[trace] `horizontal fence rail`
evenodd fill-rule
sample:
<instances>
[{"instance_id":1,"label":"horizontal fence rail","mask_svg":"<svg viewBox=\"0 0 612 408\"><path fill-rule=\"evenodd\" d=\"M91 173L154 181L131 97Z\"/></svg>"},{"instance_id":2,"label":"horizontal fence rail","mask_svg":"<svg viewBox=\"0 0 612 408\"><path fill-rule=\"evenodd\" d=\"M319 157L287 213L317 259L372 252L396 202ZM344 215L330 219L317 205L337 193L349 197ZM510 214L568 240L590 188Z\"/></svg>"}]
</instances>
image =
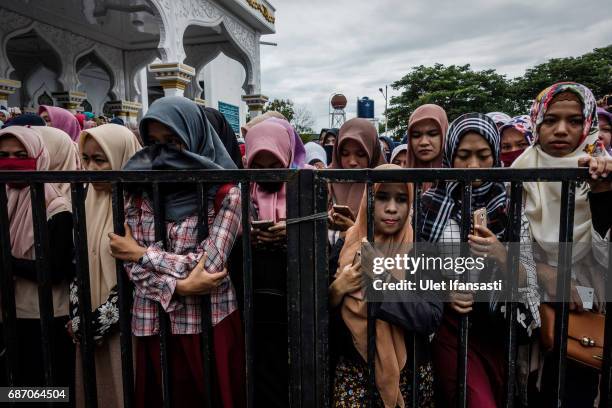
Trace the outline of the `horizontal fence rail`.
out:
<instances>
[{"instance_id":1,"label":"horizontal fence rail","mask_svg":"<svg viewBox=\"0 0 612 408\"><path fill-rule=\"evenodd\" d=\"M6 183L27 182L31 188L43 361L46 387L56 385L56 368L52 354L54 340L51 330L54 315L49 272L49 242L44 195L44 183L71 183L76 273L81 317L81 351L85 403L87 407L97 407L99 396L96 389L95 344L91 327L91 317L85 201L87 183L110 183L112 187L113 224L116 234L124 235L124 192L132 184L152 185L156 240L166 244L165 217L159 194L161 185L171 183L192 184L198 193L199 243L208 235L208 189L214 184L235 183L242 195L241 224L243 305L241 313L244 328L246 395L247 407L254 407L256 399L254 384L254 337L253 255L250 231L250 184L260 182L285 182L287 190L287 350L289 361L289 386L287 393L291 407L325 407L331 404L331 380L329 348L328 265L329 252L327 219L317 216L329 210L328 183L365 183L367 196L368 240L374 241L374 183L414 182L414 225L419 226L420 193L424 182L455 181L461 185L462 208L461 239L464 243L470 230L472 181L510 182L509 233L511 243L520 240L523 187L526 182L562 182L562 207L559 216L559 242L573 242L574 200L578 184L589 179L588 170L583 168L549 168L545 169L418 169L386 170L249 170L139 171L69 172L0 172L0 288L7 385L16 386L18 338L7 204ZM561 300L556 306L554 365L556 376L553 395L548 396L547 406L565 407L567 335L568 330L571 271L567 266L572 254L561 250L559 257L562 266L557 275L557 292ZM121 261L116 261L120 318L119 322L124 406L134 407L134 377L131 327L132 287ZM214 407L213 390L215 372L211 301L209 295L201 297L202 315L201 345L206 383L203 407ZM507 380L504 389L504 405L511 408L515 405L517 341L515 297L510 298L505 329ZM459 321L457 373L457 407L467 407L468 346L470 317L467 313ZM170 408L172 399L169 340L170 324L167 314L159 304L160 341L163 405ZM602 376L600 392L601 406L612 406L612 319L606 319ZM368 305L367 334L368 404L374 406L375 383L376 330L374 312L376 305L372 301ZM408 406L418 406L417 354L416 339L412 336L408 350L413 396ZM519 254L516 249L510 249L508 256L511 276L518 277ZM516 277L510 280L513 296L519 284ZM607 293L612 293L612 279L606 279ZM607 313L612 311L611 303L606 304Z\"/></svg>"}]
</instances>

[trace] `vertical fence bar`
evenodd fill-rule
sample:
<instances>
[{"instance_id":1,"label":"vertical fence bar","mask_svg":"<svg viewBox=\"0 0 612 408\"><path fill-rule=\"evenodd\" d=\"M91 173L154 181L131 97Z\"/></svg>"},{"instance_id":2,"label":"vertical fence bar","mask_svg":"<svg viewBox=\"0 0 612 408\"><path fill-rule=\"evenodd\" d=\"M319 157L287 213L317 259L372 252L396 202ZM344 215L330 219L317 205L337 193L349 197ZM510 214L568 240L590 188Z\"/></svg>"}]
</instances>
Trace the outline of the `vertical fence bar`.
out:
<instances>
[{"instance_id":1,"label":"vertical fence bar","mask_svg":"<svg viewBox=\"0 0 612 408\"><path fill-rule=\"evenodd\" d=\"M52 353L55 340L52 335L52 329L54 314L54 309L52 297L52 290L50 278L50 264L49 259L50 253L46 209L46 203L44 187L44 183L32 183L30 187L34 230L35 256L35 262L37 274L40 317L42 346L43 350L43 359L45 382L47 386L56 386L55 375L56 370L54 366Z\"/></svg>"},{"instance_id":2,"label":"vertical fence bar","mask_svg":"<svg viewBox=\"0 0 612 408\"><path fill-rule=\"evenodd\" d=\"M163 404L164 408L171 408L172 402L171 377L169 359L168 341L171 333L168 316L159 303L158 305L159 332L160 340L160 355L162 375L162 386ZM154 210L155 240L158 242L162 241L164 249L166 248L166 231L164 207L162 206L159 183L154 181L153 186L153 204Z\"/></svg>"},{"instance_id":3,"label":"vertical fence bar","mask_svg":"<svg viewBox=\"0 0 612 408\"><path fill-rule=\"evenodd\" d=\"M331 402L329 393L330 387L329 360L329 301L328 297L329 277L332 271L328 271L328 254L327 219L320 219L315 222L315 251L314 255L315 263L315 329L316 341L315 345L316 363L316 390L318 398L316 403L317 407L329 407ZM328 200L327 183L315 175L315 213L327 212Z\"/></svg>"},{"instance_id":4,"label":"vertical fence bar","mask_svg":"<svg viewBox=\"0 0 612 408\"><path fill-rule=\"evenodd\" d=\"M4 183L0 183L0 273L2 309L2 321L5 346L6 369L7 381L9 386L15 386L15 374L19 363L17 359L18 353L18 344L16 322L15 290L13 277L9 227L10 223L8 213L6 187Z\"/></svg>"},{"instance_id":5,"label":"vertical fence bar","mask_svg":"<svg viewBox=\"0 0 612 408\"><path fill-rule=\"evenodd\" d=\"M600 385L600 407L608 407L612 405L612 316L612 289L612 277L610 274L612 270L612 246L609 239L607 243L608 259L608 265L604 279L605 283L606 309L606 313L604 337L604 342L602 370L602 375Z\"/></svg>"},{"instance_id":6,"label":"vertical fence bar","mask_svg":"<svg viewBox=\"0 0 612 408\"><path fill-rule=\"evenodd\" d=\"M242 215L241 219L242 231L242 241L243 259L242 257L243 283L244 311L243 313L245 342L246 396L246 404L247 408L254 408L254 388L253 365L253 287L252 270L251 231L250 208L250 184L248 179L243 179L240 184L241 192L241 203Z\"/></svg>"},{"instance_id":7,"label":"vertical fence bar","mask_svg":"<svg viewBox=\"0 0 612 408\"><path fill-rule=\"evenodd\" d=\"M375 405L374 395L376 395L375 368L376 342L376 320L374 316L374 311L375 304L369 300L367 303L367 355L368 377L368 407L373 408ZM374 207L374 202L373 185L370 180L366 185L367 209L367 239L370 244L374 244L374 221L373 217ZM368 180L372 179L368 176Z\"/></svg>"},{"instance_id":8,"label":"vertical fence bar","mask_svg":"<svg viewBox=\"0 0 612 408\"><path fill-rule=\"evenodd\" d=\"M123 261L117 259L116 264L118 303L120 314L119 319L122 372L123 401L125 408L131 408L133 405L134 389L134 376L131 323L132 291L130 283L123 266ZM123 236L125 232L124 224L125 220L124 211L124 190L122 182L114 182L112 185L112 196L113 228L116 234Z\"/></svg>"},{"instance_id":9,"label":"vertical fence bar","mask_svg":"<svg viewBox=\"0 0 612 408\"><path fill-rule=\"evenodd\" d=\"M460 316L459 327L457 362L457 407L462 408L467 407L467 389L468 361L469 329L469 314L464 314ZM468 178L461 183L462 188L461 195L461 217L460 236L462 256L466 256L464 247L470 233L471 221L471 207L472 185L472 180ZM462 279L466 279L468 272L462 275Z\"/></svg>"},{"instance_id":10,"label":"vertical fence bar","mask_svg":"<svg viewBox=\"0 0 612 408\"><path fill-rule=\"evenodd\" d=\"M97 389L95 359L95 345L93 337L89 271L87 231L85 205L85 190L82 183L71 183L71 192L76 268L76 276L78 292L80 318L81 322L81 339L79 344L82 358L84 393L86 407L97 407ZM92 257L101 255L93 253Z\"/></svg>"},{"instance_id":11,"label":"vertical fence bar","mask_svg":"<svg viewBox=\"0 0 612 408\"><path fill-rule=\"evenodd\" d=\"M559 239L560 247L557 272L556 305L554 339L554 372L558 373L554 386L554 407L564 407L566 368L567 336L569 319L569 306L568 301L570 296L571 280L571 267L574 215L576 181L563 181L561 202L560 217Z\"/></svg>"},{"instance_id":12,"label":"vertical fence bar","mask_svg":"<svg viewBox=\"0 0 612 408\"><path fill-rule=\"evenodd\" d=\"M300 362L302 381L302 404L306 407L316 407L316 399L315 350L315 296L314 292L315 276L315 252L313 243L315 238L314 221L298 222L299 231L300 289L300 336L301 358ZM300 205L300 217L310 216L314 214L314 202L315 198L314 183L314 170L302 170L298 172L300 191L299 201Z\"/></svg>"},{"instance_id":13,"label":"vertical fence bar","mask_svg":"<svg viewBox=\"0 0 612 408\"><path fill-rule=\"evenodd\" d=\"M214 379L213 344L213 333L211 303L211 296L208 294L200 296L201 304L201 323L202 331L201 338L202 360L205 383L205 397L203 404L205 408L213 408L213 403L212 386L216 383ZM209 235L208 224L208 200L207 195L208 191L208 187L201 183L197 183L198 209L198 221L197 242L200 243Z\"/></svg>"},{"instance_id":14,"label":"vertical fence bar","mask_svg":"<svg viewBox=\"0 0 612 408\"><path fill-rule=\"evenodd\" d=\"M506 330L507 340L506 344L507 366L507 375L505 395L505 407L510 408L514 407L514 397L515 393L517 342L516 325L517 309L516 298L519 276L519 263L520 257L519 248L521 229L522 193L523 186L521 182L512 182L511 187L510 228L508 238L510 244L506 268L509 268L510 298L506 303Z\"/></svg>"},{"instance_id":15,"label":"vertical fence bar","mask_svg":"<svg viewBox=\"0 0 612 408\"><path fill-rule=\"evenodd\" d=\"M301 345L301 312L300 308L301 304L300 293L301 289L300 272L300 224L292 224L287 226L287 297L289 348L289 401L292 408L302 406L302 375L300 364L302 360ZM287 219L299 218L300 202L300 191L299 176L297 172L287 183Z\"/></svg>"},{"instance_id":16,"label":"vertical fence bar","mask_svg":"<svg viewBox=\"0 0 612 408\"><path fill-rule=\"evenodd\" d=\"M410 364L412 375L410 379L412 392L410 398L411 398L410 405L412 407L419 407L419 397L418 358L418 335L414 332L409 333L411 346L408 352L408 357L410 360ZM419 218L420 214L422 184L417 181L414 185L413 205L412 209L413 215L413 219L407 221L412 222L414 235L413 238L413 242L419 242L420 240L419 228L420 222ZM417 281L421 281L421 272L420 269L417 273Z\"/></svg>"}]
</instances>

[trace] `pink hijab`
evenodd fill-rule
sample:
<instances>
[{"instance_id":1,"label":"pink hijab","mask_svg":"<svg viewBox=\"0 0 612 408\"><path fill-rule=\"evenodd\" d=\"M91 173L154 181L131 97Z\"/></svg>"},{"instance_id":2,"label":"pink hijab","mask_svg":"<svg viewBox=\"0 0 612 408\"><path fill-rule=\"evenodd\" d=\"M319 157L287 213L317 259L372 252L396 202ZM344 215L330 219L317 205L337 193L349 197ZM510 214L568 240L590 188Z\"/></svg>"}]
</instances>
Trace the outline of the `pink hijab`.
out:
<instances>
[{"instance_id":1,"label":"pink hijab","mask_svg":"<svg viewBox=\"0 0 612 408\"><path fill-rule=\"evenodd\" d=\"M34 259L34 238L30 187L18 188L12 188L7 185L8 212L10 225L11 254L20 259ZM0 131L0 137L14 136L23 144L30 158L37 158L36 171L44 171L49 169L50 160L49 154L38 132L29 127L13 126ZM54 185L47 183L45 187L45 196L47 215L47 220L56 214L65 211L71 211L70 201L64 196L60 192Z\"/></svg>"},{"instance_id":2,"label":"pink hijab","mask_svg":"<svg viewBox=\"0 0 612 408\"><path fill-rule=\"evenodd\" d=\"M411 138L410 132L412 127L417 123L427 119L434 120L438 126L441 134L440 152L438 156L425 167L428 168L441 168L442 166L444 143L449 124L447 115L443 108L434 104L426 104L419 107L410 115L407 132L407 159L406 168L418 168L416 157L412 149L410 140ZM422 187L422 191L425 192L431 187L432 183L423 183Z\"/></svg>"},{"instance_id":3,"label":"pink hijab","mask_svg":"<svg viewBox=\"0 0 612 408\"><path fill-rule=\"evenodd\" d=\"M40 105L38 113L40 115L46 111L51 122L51 126L62 130L68 134L73 141L78 142L81 129L78 119L68 110L58 107L44 105Z\"/></svg>"},{"instance_id":4,"label":"pink hijab","mask_svg":"<svg viewBox=\"0 0 612 408\"><path fill-rule=\"evenodd\" d=\"M50 160L48 170L53 171L73 171L82 170L81 161L78 145L70 139L69 135L57 128L46 126L34 126L33 129L39 132L49 154ZM54 185L60 192L64 196L68 199L71 199L71 188L70 183L59 183Z\"/></svg>"},{"instance_id":5,"label":"pink hijab","mask_svg":"<svg viewBox=\"0 0 612 408\"><path fill-rule=\"evenodd\" d=\"M297 141L294 137L291 126L285 121L268 119L258 124L249 129L245 137L246 155L246 168L252 168L253 159L261 152L267 152L273 155L281 162L284 168L290 168L293 163L298 168L307 168L303 161L295 163L295 157L296 145L300 143L303 151L303 145L301 140ZM286 189L284 185L277 193L271 193L261 188L257 183L253 183L251 189L251 198L258 210L260 220L272 220L276 222L286 219Z\"/></svg>"}]
</instances>

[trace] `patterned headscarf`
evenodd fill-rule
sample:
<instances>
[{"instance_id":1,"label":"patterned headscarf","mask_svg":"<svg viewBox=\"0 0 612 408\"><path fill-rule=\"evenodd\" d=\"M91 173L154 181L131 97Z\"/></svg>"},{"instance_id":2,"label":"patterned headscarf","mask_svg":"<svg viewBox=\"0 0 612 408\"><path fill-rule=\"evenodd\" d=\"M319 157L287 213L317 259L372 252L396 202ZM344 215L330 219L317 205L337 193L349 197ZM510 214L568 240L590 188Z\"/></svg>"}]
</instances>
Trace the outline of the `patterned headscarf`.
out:
<instances>
[{"instance_id":1,"label":"patterned headscarf","mask_svg":"<svg viewBox=\"0 0 612 408\"><path fill-rule=\"evenodd\" d=\"M559 82L543 90L536 98L532 106L530 114L533 125L534 144L538 142L539 136L538 130L544 119L545 114L548 109L551 102L558 94L565 92L571 92L577 95L582 103L583 114L584 118L583 133L579 142L579 145L590 135L598 132L598 118L596 112L596 100L591 90L583 85L573 82Z\"/></svg>"},{"instance_id":2,"label":"patterned headscarf","mask_svg":"<svg viewBox=\"0 0 612 408\"><path fill-rule=\"evenodd\" d=\"M452 218L461 223L460 182L439 182L436 187L427 191L422 197L423 222L421 233L422 240L428 242L437 242L441 236L448 222ZM499 155L500 151L500 137L495 122L486 115L478 113L468 113L457 118L450 126L444 147L443 168L452 168L454 159L462 137L469 132L475 132L481 135L489 144L493 153L494 161L493 167L500 167ZM473 188L471 207L472 211L486 206L488 219L488 228L501 239L505 231L506 219L505 215L506 191L503 183L484 182L478 187Z\"/></svg>"},{"instance_id":3,"label":"patterned headscarf","mask_svg":"<svg viewBox=\"0 0 612 408\"><path fill-rule=\"evenodd\" d=\"M533 127L532 122L530 116L526 115L522 115L514 117L499 129L500 135L502 135L505 129L513 128L520 132L525 138L528 143L532 145L534 140L533 131Z\"/></svg>"},{"instance_id":4,"label":"patterned headscarf","mask_svg":"<svg viewBox=\"0 0 612 408\"><path fill-rule=\"evenodd\" d=\"M496 124L497 125L501 125L505 124L512 119L511 118L511 117L505 113L501 112L490 112L485 115L487 116L493 120Z\"/></svg>"}]
</instances>

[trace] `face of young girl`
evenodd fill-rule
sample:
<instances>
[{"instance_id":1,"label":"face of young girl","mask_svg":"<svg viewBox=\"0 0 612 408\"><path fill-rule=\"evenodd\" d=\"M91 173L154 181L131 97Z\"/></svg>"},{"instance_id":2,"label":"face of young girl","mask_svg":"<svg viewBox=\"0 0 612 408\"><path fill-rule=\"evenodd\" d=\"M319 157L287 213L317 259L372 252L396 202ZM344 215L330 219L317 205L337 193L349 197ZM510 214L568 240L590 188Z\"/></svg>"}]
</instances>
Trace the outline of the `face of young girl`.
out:
<instances>
[{"instance_id":1,"label":"face of young girl","mask_svg":"<svg viewBox=\"0 0 612 408\"><path fill-rule=\"evenodd\" d=\"M112 170L111 164L103 150L97 141L92 137L87 137L83 145L82 156L82 163L85 170L92 171L99 171ZM110 190L111 186L107 183L92 183L93 188L97 190Z\"/></svg>"},{"instance_id":2,"label":"face of young girl","mask_svg":"<svg viewBox=\"0 0 612 408\"><path fill-rule=\"evenodd\" d=\"M407 165L407 153L406 151L402 151L395 156L392 162L392 164L398 165L404 169Z\"/></svg>"},{"instance_id":3,"label":"face of young girl","mask_svg":"<svg viewBox=\"0 0 612 408\"><path fill-rule=\"evenodd\" d=\"M583 132L584 120L581 103L576 100L566 99L560 99L566 93L562 93L555 97L544 116L543 121L538 129L539 135L539 143L544 152L554 157L562 157L573 152L578 146Z\"/></svg>"},{"instance_id":4,"label":"face of young girl","mask_svg":"<svg viewBox=\"0 0 612 408\"><path fill-rule=\"evenodd\" d=\"M520 150L525 150L529 145L525 137L521 132L516 129L512 128L508 128L502 132L501 139L501 153L508 153Z\"/></svg>"},{"instance_id":5,"label":"face of young girl","mask_svg":"<svg viewBox=\"0 0 612 408\"><path fill-rule=\"evenodd\" d=\"M606 148L610 147L612 136L612 123L609 122L607 117L599 116L599 140L603 143Z\"/></svg>"},{"instance_id":6,"label":"face of young girl","mask_svg":"<svg viewBox=\"0 0 612 408\"><path fill-rule=\"evenodd\" d=\"M470 169L489 168L493 166L494 162L494 158L492 150L489 144L483 136L475 132L468 132L461 138L453 163L453 168L465 168ZM472 182L472 187L478 187L483 183L479 181Z\"/></svg>"},{"instance_id":7,"label":"face of young girl","mask_svg":"<svg viewBox=\"0 0 612 408\"><path fill-rule=\"evenodd\" d=\"M409 210L408 192L405 184L386 183L382 185L375 194L374 207L374 229L376 235L393 235L399 232L404 226L407 221L410 209Z\"/></svg>"},{"instance_id":8,"label":"face of young girl","mask_svg":"<svg viewBox=\"0 0 612 408\"><path fill-rule=\"evenodd\" d=\"M347 169L363 169L368 168L369 162L369 158L367 153L360 144L353 140L348 140L340 145L340 156L341 164L342 168Z\"/></svg>"},{"instance_id":9,"label":"face of young girl","mask_svg":"<svg viewBox=\"0 0 612 408\"><path fill-rule=\"evenodd\" d=\"M416 158L419 163L424 164L430 162L440 155L442 142L441 144L442 137L440 130L436 122L432 119L426 119L416 123L411 127L409 137L409 142Z\"/></svg>"}]
</instances>

